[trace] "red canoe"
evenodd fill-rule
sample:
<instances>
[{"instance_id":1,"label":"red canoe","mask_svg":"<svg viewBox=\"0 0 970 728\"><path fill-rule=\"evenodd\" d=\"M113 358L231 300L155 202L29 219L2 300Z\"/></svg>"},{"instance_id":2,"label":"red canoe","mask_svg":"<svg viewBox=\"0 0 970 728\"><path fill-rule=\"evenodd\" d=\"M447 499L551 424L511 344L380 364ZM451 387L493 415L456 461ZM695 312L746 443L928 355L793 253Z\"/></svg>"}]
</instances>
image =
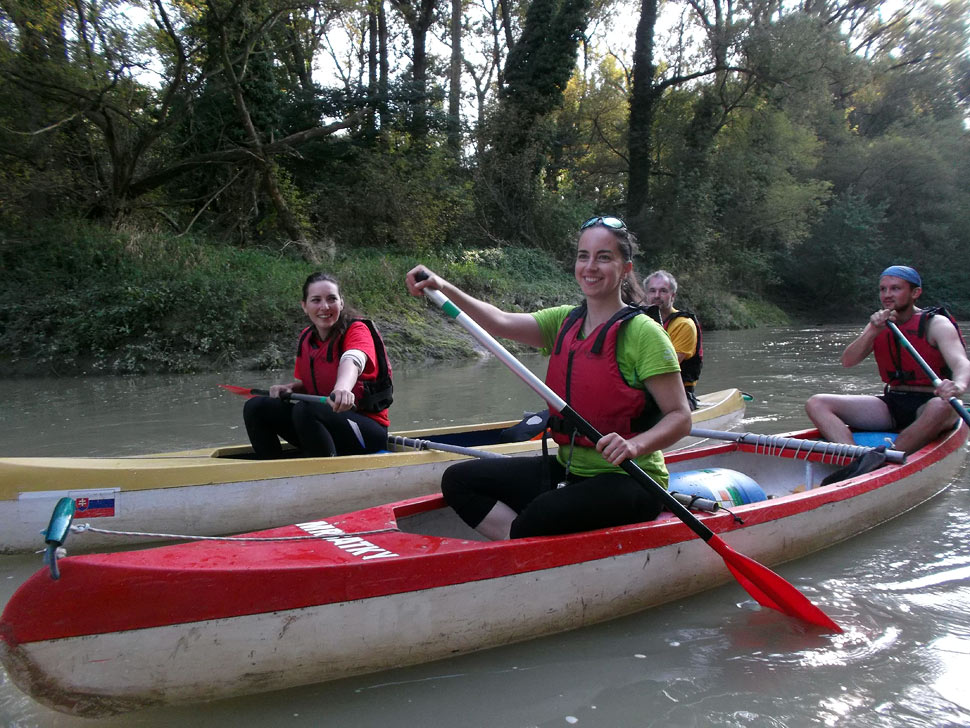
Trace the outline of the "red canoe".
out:
<instances>
[{"instance_id":1,"label":"red canoe","mask_svg":"<svg viewBox=\"0 0 970 728\"><path fill-rule=\"evenodd\" d=\"M483 543L434 495L314 521L247 535L250 540L213 540L135 551L61 558L58 582L44 570L31 577L10 600L0 620L0 656L12 680L35 699L64 712L94 717L159 704L198 701L306 684L432 660L574 628L623 615L707 589L731 579L721 558L680 521L670 517L647 523L557 537ZM735 550L771 566L832 545L912 508L946 488L963 462L968 429L964 425L900 463L821 488L820 479L839 468L820 453L728 443L668 455L668 466L679 484L704 481L712 498L741 505L700 517ZM806 430L788 437L811 438L818 433Z\"/></svg>"}]
</instances>

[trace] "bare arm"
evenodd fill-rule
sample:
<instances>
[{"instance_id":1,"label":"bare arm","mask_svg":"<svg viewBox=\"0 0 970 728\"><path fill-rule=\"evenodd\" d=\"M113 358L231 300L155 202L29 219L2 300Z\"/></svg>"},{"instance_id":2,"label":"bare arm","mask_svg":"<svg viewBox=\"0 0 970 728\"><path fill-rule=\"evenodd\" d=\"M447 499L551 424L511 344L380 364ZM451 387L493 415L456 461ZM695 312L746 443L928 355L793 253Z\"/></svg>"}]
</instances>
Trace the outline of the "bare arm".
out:
<instances>
[{"instance_id":1,"label":"bare arm","mask_svg":"<svg viewBox=\"0 0 970 728\"><path fill-rule=\"evenodd\" d=\"M896 317L895 311L888 309L883 309L873 314L861 334L852 342L846 348L843 352L841 359L842 366L847 368L852 367L862 362L873 350L873 344L878 335L885 329L887 321L895 321Z\"/></svg>"},{"instance_id":2,"label":"bare arm","mask_svg":"<svg viewBox=\"0 0 970 728\"><path fill-rule=\"evenodd\" d=\"M342 357L338 364L337 375L331 395L331 406L335 412L342 412L352 409L356 403L352 390L357 381L361 370L353 359Z\"/></svg>"},{"instance_id":3,"label":"bare arm","mask_svg":"<svg viewBox=\"0 0 970 728\"><path fill-rule=\"evenodd\" d=\"M939 349L951 372L951 378L943 380L940 386L936 390L936 394L947 399L952 396L961 397L970 385L970 364L963 344L953 324L944 316L940 315L931 319L928 335L928 342Z\"/></svg>"},{"instance_id":4,"label":"bare arm","mask_svg":"<svg viewBox=\"0 0 970 728\"><path fill-rule=\"evenodd\" d=\"M689 408L680 372L673 372L653 376L643 381L647 390L658 406L662 414L660 421L648 430L626 440L616 433L605 434L597 444L597 449L607 461L614 465L618 465L625 460L668 447L689 434L692 422Z\"/></svg>"},{"instance_id":5,"label":"bare arm","mask_svg":"<svg viewBox=\"0 0 970 728\"><path fill-rule=\"evenodd\" d=\"M506 312L493 305L472 297L422 265L418 265L407 274L406 282L410 293L416 296L423 296L422 289L429 288L440 290L457 306L493 336L502 337L535 347L542 347L544 343L538 323L531 314ZM426 279L418 281L416 276L419 272L428 275Z\"/></svg>"}]
</instances>

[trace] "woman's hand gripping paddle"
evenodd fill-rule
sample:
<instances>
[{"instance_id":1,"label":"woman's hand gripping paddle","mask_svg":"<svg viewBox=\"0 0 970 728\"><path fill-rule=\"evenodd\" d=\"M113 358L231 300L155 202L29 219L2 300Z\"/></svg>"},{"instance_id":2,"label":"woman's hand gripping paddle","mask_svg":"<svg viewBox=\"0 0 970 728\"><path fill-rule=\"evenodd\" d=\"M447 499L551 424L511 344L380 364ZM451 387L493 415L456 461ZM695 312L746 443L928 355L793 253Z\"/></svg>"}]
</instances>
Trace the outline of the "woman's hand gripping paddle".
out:
<instances>
[{"instance_id":1,"label":"woman's hand gripping paddle","mask_svg":"<svg viewBox=\"0 0 970 728\"><path fill-rule=\"evenodd\" d=\"M763 565L735 551L701 522L632 460L627 460L620 465L630 476L653 491L673 513L719 554L734 577L759 604L835 632L842 632L840 627L792 585ZM594 443L603 436L539 379L468 315L464 313L439 290L426 288L422 292L466 330L518 376L544 400ZM422 281L425 276L419 273L417 279Z\"/></svg>"},{"instance_id":2,"label":"woman's hand gripping paddle","mask_svg":"<svg viewBox=\"0 0 970 728\"><path fill-rule=\"evenodd\" d=\"M892 321L887 321L887 325L911 356L933 382L934 387L938 387L943 381L938 376L912 345L911 343ZM957 397L951 396L947 401L967 424L970 425L970 413Z\"/></svg>"}]
</instances>

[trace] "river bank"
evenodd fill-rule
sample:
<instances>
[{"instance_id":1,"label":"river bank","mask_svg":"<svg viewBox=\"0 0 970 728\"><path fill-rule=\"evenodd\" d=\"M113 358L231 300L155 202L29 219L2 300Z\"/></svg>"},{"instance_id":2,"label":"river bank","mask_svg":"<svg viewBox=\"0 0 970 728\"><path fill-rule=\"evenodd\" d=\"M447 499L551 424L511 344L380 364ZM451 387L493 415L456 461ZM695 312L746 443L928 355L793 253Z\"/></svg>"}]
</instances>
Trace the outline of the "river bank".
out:
<instances>
[{"instance_id":1,"label":"river bank","mask_svg":"<svg viewBox=\"0 0 970 728\"><path fill-rule=\"evenodd\" d=\"M292 361L292 349L305 320L299 305L302 282L315 266L268 250L234 248L194 238L136 232L109 232L99 227L74 224L42 231L5 232L0 237L0 336L0 366L5 376L177 373L233 368L255 370L286 368ZM557 261L546 252L510 247L464 250L387 249L363 247L337 256L325 269L339 279L346 302L378 323L392 361L414 363L471 359L483 353L461 327L449 325L440 312L425 301L409 296L403 283L406 272L421 261L470 292L508 310L528 311L578 300L569 260ZM755 296L739 295L707 281L684 290L677 305L698 311L706 330L751 328L791 322L780 308ZM648 272L649 261L637 260L638 274Z\"/></svg>"}]
</instances>

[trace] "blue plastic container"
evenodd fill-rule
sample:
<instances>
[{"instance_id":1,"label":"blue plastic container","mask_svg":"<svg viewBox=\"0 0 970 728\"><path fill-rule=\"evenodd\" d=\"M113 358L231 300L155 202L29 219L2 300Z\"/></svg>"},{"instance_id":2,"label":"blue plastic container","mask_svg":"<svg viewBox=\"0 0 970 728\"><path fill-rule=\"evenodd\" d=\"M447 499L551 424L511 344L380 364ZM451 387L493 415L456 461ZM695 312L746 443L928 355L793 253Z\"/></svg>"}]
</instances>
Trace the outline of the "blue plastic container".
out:
<instances>
[{"instance_id":1,"label":"blue plastic container","mask_svg":"<svg viewBox=\"0 0 970 728\"><path fill-rule=\"evenodd\" d=\"M762 488L751 478L743 473L725 468L716 467L675 473L670 473L668 491L698 496L717 502L723 507L730 507L767 500Z\"/></svg>"},{"instance_id":2,"label":"blue plastic container","mask_svg":"<svg viewBox=\"0 0 970 728\"><path fill-rule=\"evenodd\" d=\"M852 432L854 444L866 447L876 447L882 445L886 445L891 449L894 444L898 433L890 432L864 431ZM889 442L885 442L888 438Z\"/></svg>"}]
</instances>

